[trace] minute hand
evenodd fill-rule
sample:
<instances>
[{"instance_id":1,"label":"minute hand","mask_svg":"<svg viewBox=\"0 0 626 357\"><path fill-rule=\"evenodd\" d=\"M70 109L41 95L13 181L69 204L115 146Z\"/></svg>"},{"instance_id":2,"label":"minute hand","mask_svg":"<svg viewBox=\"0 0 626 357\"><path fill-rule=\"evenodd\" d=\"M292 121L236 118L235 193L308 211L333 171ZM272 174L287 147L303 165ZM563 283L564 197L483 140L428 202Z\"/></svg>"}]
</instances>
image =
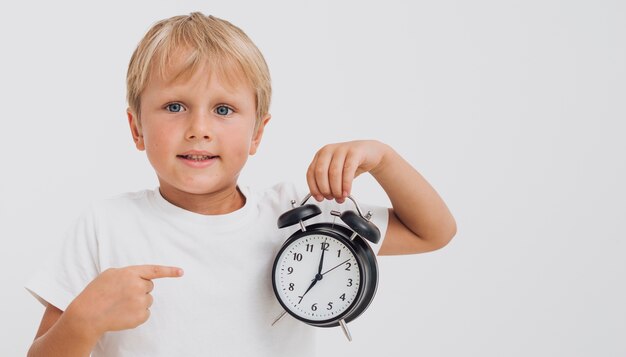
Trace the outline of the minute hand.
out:
<instances>
[{"instance_id":1,"label":"minute hand","mask_svg":"<svg viewBox=\"0 0 626 357\"><path fill-rule=\"evenodd\" d=\"M324 243L322 245L322 252L318 268L318 275L321 274L322 268L323 266L324 254L326 250L325 248L324 250Z\"/></svg>"},{"instance_id":2,"label":"minute hand","mask_svg":"<svg viewBox=\"0 0 626 357\"><path fill-rule=\"evenodd\" d=\"M324 275L329 272L335 269L349 261L351 259L348 259L343 262L330 269L323 273L321 274Z\"/></svg>"}]
</instances>

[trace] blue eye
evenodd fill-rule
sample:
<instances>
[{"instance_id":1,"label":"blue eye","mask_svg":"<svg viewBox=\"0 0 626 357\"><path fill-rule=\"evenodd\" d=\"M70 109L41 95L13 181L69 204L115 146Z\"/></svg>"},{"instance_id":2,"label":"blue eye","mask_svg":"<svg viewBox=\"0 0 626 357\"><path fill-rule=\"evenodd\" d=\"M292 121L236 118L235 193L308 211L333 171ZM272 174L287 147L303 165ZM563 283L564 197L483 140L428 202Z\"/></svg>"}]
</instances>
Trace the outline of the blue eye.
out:
<instances>
[{"instance_id":1,"label":"blue eye","mask_svg":"<svg viewBox=\"0 0 626 357\"><path fill-rule=\"evenodd\" d=\"M216 108L216 113L221 116L226 116L233 113L232 112L233 110L227 106L221 105Z\"/></svg>"},{"instance_id":2,"label":"blue eye","mask_svg":"<svg viewBox=\"0 0 626 357\"><path fill-rule=\"evenodd\" d=\"M182 111L182 105L178 103L171 103L173 104L168 104L166 107L167 110L171 112L178 112Z\"/></svg>"}]
</instances>

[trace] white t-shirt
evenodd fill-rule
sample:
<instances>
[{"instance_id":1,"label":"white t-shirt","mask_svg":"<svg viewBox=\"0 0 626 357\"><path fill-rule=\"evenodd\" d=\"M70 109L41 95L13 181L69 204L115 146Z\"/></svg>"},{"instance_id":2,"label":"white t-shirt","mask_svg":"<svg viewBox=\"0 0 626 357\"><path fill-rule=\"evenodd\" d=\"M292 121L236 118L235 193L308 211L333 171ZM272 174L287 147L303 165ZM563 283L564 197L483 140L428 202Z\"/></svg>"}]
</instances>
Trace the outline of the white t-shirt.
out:
<instances>
[{"instance_id":1,"label":"white t-shirt","mask_svg":"<svg viewBox=\"0 0 626 357\"><path fill-rule=\"evenodd\" d=\"M293 185L283 183L261 192L254 192L244 186L239 188L246 198L244 207L229 214L208 216L194 213L175 206L164 199L158 189L125 194L93 204L78 220L69 233L59 255L27 283L26 288L45 305L50 303L62 310L101 272L111 267L147 264L171 265L183 268L185 272L182 278L157 279L152 294L154 298L149 321L133 329L105 333L94 348L92 356L245 356L315 356L315 327L311 327L287 315L275 325L270 325L283 311L274 295L271 283L271 272L274 258L284 241L298 226L278 230L276 221L279 215L292 208L289 201L302 199ZM377 225L383 237L387 227L388 214L386 208L361 205L373 213L372 222ZM355 209L349 201L340 206L333 201L325 201L322 205L323 214L309 222L332 221L330 209ZM380 244L371 246L376 253Z\"/></svg>"}]
</instances>

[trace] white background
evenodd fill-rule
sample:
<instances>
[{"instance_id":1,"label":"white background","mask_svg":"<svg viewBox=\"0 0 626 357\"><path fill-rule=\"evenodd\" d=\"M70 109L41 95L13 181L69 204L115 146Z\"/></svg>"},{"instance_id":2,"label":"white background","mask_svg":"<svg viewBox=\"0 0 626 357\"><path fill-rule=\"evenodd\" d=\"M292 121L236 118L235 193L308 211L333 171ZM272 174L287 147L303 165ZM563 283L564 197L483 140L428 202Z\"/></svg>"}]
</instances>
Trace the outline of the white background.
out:
<instances>
[{"instance_id":1,"label":"white background","mask_svg":"<svg viewBox=\"0 0 626 357\"><path fill-rule=\"evenodd\" d=\"M25 1L0 4L0 78L2 109L0 120L0 356L25 355L44 309L21 287L59 242L72 221L89 202L123 192L155 187L156 178L144 154L134 149L125 116L125 72L132 50L156 20L197 10L229 20L247 32L266 56L274 80L273 116L259 153L249 161L240 182L263 188L281 180L305 184L305 169L316 150L325 143L371 137L390 144L429 180L446 201L458 221L458 234L446 248L429 254L380 258L380 290L371 308L350 326L355 341L349 344L337 328L321 332L320 355L417 356L626 356L626 247L624 225L626 218L625 99L626 91L626 4L621 1L450 1L417 2L388 0L374 3L327 1L296 2L240 1L138 1L112 2ZM370 203L388 204L383 192L367 174L357 179L354 196Z\"/></svg>"}]
</instances>

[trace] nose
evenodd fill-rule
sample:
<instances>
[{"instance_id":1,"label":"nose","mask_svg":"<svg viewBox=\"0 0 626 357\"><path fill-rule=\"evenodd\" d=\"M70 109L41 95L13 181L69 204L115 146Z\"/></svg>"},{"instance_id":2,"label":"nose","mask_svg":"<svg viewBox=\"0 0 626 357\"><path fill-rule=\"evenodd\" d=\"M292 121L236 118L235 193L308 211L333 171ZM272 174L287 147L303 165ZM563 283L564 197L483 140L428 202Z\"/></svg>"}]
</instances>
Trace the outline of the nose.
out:
<instances>
[{"instance_id":1,"label":"nose","mask_svg":"<svg viewBox=\"0 0 626 357\"><path fill-rule=\"evenodd\" d=\"M202 111L198 111L194 113L190 113L189 122L185 136L187 140L211 140L213 136L211 126L211 118L209 114Z\"/></svg>"}]
</instances>

